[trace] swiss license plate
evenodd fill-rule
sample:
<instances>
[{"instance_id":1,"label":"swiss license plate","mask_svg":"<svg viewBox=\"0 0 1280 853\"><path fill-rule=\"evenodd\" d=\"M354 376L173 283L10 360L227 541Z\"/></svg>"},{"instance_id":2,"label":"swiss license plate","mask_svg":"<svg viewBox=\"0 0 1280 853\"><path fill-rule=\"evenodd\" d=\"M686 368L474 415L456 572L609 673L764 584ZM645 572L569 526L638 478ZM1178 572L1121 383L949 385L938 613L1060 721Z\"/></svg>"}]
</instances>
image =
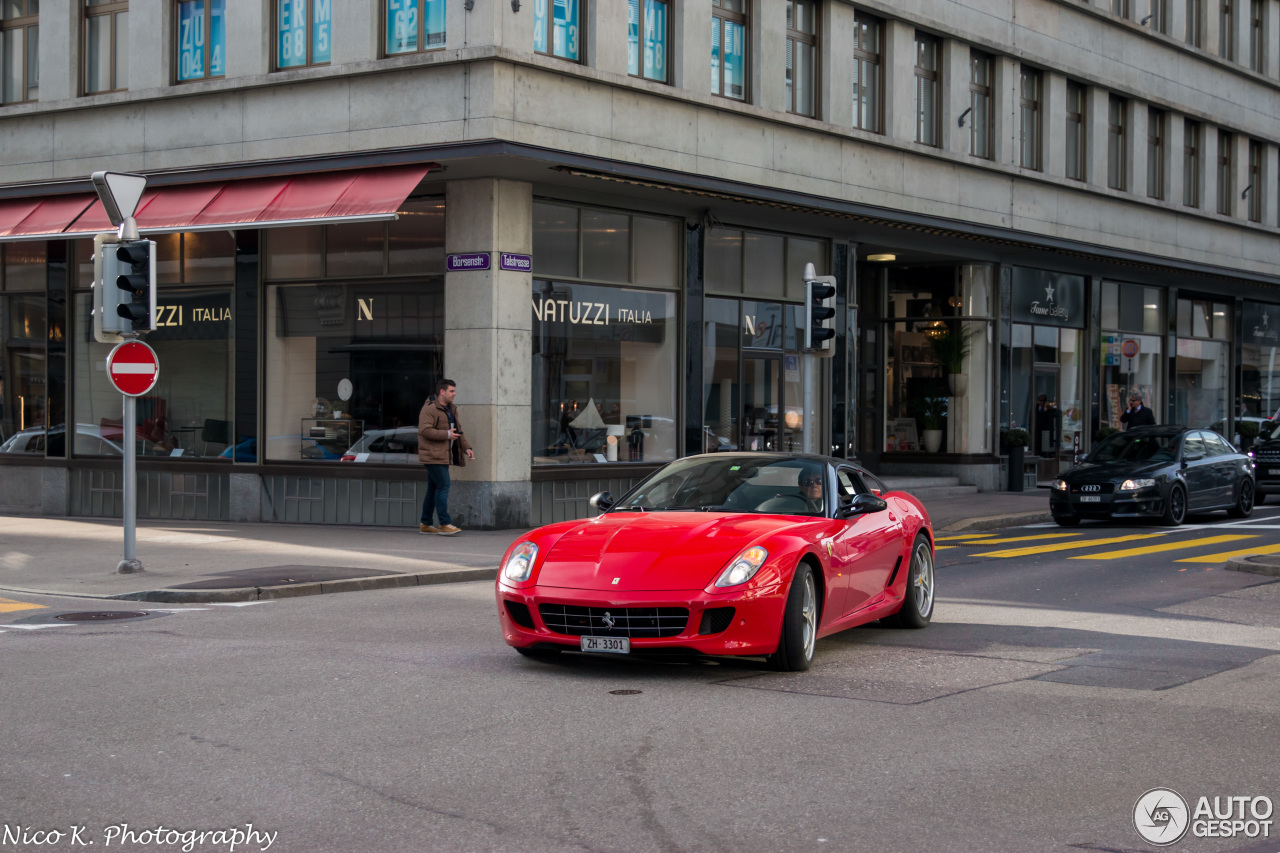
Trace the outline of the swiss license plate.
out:
<instances>
[{"instance_id":1,"label":"swiss license plate","mask_svg":"<svg viewBox=\"0 0 1280 853\"><path fill-rule=\"evenodd\" d=\"M1280 476L1280 469L1268 469L1268 476Z\"/></svg>"},{"instance_id":2,"label":"swiss license plate","mask_svg":"<svg viewBox=\"0 0 1280 853\"><path fill-rule=\"evenodd\" d=\"M1097 503L1101 503L1101 496L1081 496L1080 499L1081 502Z\"/></svg>"},{"instance_id":3,"label":"swiss license plate","mask_svg":"<svg viewBox=\"0 0 1280 853\"><path fill-rule=\"evenodd\" d=\"M580 650L586 652L594 652L624 654L630 654L630 642L628 638L587 636L581 636L580 641Z\"/></svg>"}]
</instances>

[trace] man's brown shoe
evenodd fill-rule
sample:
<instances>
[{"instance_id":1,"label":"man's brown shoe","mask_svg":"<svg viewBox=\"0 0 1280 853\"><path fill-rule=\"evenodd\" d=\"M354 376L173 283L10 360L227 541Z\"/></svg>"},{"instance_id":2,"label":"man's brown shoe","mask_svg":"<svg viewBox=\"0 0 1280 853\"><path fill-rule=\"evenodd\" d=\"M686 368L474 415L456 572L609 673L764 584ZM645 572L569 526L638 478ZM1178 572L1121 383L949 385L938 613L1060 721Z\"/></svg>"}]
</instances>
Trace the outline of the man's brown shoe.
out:
<instances>
[{"instance_id":1,"label":"man's brown shoe","mask_svg":"<svg viewBox=\"0 0 1280 853\"><path fill-rule=\"evenodd\" d=\"M448 536L455 535L461 532L461 528L458 527L451 524L447 524L439 527L435 532L439 535Z\"/></svg>"},{"instance_id":2,"label":"man's brown shoe","mask_svg":"<svg viewBox=\"0 0 1280 853\"><path fill-rule=\"evenodd\" d=\"M439 533L439 528L431 525L420 523L420 534L435 534Z\"/></svg>"}]
</instances>

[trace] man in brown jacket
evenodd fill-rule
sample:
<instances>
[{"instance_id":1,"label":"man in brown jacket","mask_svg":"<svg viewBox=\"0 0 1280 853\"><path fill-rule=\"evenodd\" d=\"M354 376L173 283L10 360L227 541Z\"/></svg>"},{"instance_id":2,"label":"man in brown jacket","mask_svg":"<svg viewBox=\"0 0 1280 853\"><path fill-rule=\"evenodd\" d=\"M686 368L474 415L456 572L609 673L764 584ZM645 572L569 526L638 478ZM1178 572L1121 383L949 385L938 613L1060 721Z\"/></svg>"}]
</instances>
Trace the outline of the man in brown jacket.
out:
<instances>
[{"instance_id":1,"label":"man in brown jacket","mask_svg":"<svg viewBox=\"0 0 1280 853\"><path fill-rule=\"evenodd\" d=\"M462 531L453 525L447 507L448 494L451 486L449 464L464 466L467 459L474 459L474 453L463 433L453 401L456 396L456 382L442 378L437 384L435 396L425 403L420 413L418 432L418 458L427 470L428 481L420 523L420 534L454 535ZM437 516L440 523L438 527L432 524L433 516Z\"/></svg>"}]
</instances>

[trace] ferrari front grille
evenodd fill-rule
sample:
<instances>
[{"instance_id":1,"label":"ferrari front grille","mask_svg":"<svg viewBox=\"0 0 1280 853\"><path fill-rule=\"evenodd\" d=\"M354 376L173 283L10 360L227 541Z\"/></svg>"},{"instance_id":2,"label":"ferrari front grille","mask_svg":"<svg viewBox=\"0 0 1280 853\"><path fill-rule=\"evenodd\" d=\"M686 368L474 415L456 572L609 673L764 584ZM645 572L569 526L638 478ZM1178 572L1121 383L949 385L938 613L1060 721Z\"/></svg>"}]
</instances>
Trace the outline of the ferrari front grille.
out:
<instances>
[{"instance_id":1,"label":"ferrari front grille","mask_svg":"<svg viewBox=\"0 0 1280 853\"><path fill-rule=\"evenodd\" d=\"M635 638L677 637L685 630L689 616L688 609L675 607L621 608L587 607L582 606L544 603L538 607L543 622L549 631L574 636L615 636Z\"/></svg>"}]
</instances>

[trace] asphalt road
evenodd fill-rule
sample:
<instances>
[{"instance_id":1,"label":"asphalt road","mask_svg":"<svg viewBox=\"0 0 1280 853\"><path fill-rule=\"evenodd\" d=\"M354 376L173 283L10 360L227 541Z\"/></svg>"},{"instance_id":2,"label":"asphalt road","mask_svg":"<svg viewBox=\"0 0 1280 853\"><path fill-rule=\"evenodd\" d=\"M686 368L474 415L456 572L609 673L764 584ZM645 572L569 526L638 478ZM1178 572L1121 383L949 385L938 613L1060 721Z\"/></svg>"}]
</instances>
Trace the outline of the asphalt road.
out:
<instances>
[{"instance_id":1,"label":"asphalt road","mask_svg":"<svg viewBox=\"0 0 1280 853\"><path fill-rule=\"evenodd\" d=\"M821 641L812 671L776 674L751 661L672 663L567 654L553 664L523 659L501 643L490 585L477 583L278 600L254 605L153 608L66 598L15 596L0 604L0 850L83 850L69 835L50 845L4 844L5 827L70 833L102 850L180 850L140 834L147 829L273 832L270 851L1004 851L1155 850L1132 827L1133 805L1146 790L1165 785L1187 798L1262 795L1279 802L1280 582L1181 559L1280 543L1280 509L1265 508L1246 526L1216 516L1177 531L1131 524L1020 528L940 542L936 621L918 633L867 626ZM1280 850L1253 839L1187 838L1177 851ZM59 613L147 609L147 618L62 624ZM1245 535L1258 538L1195 545L1192 540ZM1107 558L1110 552L1159 546L1165 550ZM228 850L206 838L194 851ZM1046 545L1048 552L1000 554ZM234 850L262 850L262 838ZM127 822L135 843L119 842Z\"/></svg>"}]
</instances>

